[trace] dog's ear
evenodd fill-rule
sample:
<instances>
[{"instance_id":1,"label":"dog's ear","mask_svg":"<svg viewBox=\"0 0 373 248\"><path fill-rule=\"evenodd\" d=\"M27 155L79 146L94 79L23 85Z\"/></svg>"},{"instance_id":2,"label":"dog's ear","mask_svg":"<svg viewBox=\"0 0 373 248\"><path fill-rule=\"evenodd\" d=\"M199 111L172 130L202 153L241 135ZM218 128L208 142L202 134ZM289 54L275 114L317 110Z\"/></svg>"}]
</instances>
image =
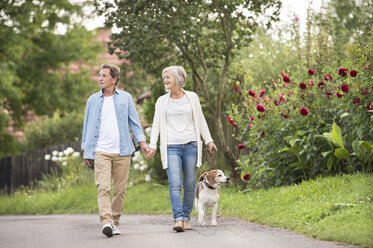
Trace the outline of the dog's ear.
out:
<instances>
[{"instance_id":1,"label":"dog's ear","mask_svg":"<svg viewBox=\"0 0 373 248\"><path fill-rule=\"evenodd\" d=\"M205 173L201 174L198 180L198 182L201 181L203 181L207 173L208 172L203 172Z\"/></svg>"},{"instance_id":2,"label":"dog's ear","mask_svg":"<svg viewBox=\"0 0 373 248\"><path fill-rule=\"evenodd\" d=\"M211 170L213 171L209 171L209 172L206 177L206 178L209 183L210 184L212 185L216 183L216 177L217 171L215 170Z\"/></svg>"}]
</instances>

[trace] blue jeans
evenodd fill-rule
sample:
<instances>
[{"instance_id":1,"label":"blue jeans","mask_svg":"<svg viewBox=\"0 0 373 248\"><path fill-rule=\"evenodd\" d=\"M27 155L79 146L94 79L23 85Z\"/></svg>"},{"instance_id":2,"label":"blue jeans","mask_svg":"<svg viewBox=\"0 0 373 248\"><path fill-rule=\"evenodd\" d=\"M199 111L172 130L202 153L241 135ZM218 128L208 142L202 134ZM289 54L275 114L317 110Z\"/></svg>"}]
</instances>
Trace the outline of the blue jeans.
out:
<instances>
[{"instance_id":1,"label":"blue jeans","mask_svg":"<svg viewBox=\"0 0 373 248\"><path fill-rule=\"evenodd\" d=\"M167 145L168 166L167 171L169 182L169 192L174 220L175 222L180 220L185 221L189 221L190 217L189 216L193 208L194 194L196 177L197 167L196 168L197 160L197 142L193 141L186 144ZM183 184L183 201L181 204L181 188Z\"/></svg>"}]
</instances>

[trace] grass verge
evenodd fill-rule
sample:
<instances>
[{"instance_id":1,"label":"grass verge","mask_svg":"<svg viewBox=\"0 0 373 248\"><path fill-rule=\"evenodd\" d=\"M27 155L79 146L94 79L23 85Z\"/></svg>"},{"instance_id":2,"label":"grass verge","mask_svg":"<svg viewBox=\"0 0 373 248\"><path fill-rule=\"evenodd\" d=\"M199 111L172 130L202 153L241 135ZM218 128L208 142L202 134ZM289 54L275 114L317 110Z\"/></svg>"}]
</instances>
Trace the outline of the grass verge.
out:
<instances>
[{"instance_id":1,"label":"grass verge","mask_svg":"<svg viewBox=\"0 0 373 248\"><path fill-rule=\"evenodd\" d=\"M220 190L219 214L229 217L237 217L271 226L281 227L311 236L320 239L360 245L364 247L373 247L373 174L355 174L321 178L305 182L298 185L261 190L251 191L243 193L232 187L225 187ZM56 192L21 191L12 196L0 196L0 215L19 214L58 214L97 213L96 189L93 183L89 185L75 185ZM129 214L171 214L171 210L167 186L149 183L128 187L123 212Z\"/></svg>"}]
</instances>

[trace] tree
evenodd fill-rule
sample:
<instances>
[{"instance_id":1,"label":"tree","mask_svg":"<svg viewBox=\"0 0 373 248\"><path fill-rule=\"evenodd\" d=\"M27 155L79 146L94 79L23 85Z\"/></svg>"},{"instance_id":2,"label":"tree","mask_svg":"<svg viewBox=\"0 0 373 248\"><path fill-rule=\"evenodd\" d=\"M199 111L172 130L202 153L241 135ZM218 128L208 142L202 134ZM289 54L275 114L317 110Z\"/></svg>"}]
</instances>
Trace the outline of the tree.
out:
<instances>
[{"instance_id":1,"label":"tree","mask_svg":"<svg viewBox=\"0 0 373 248\"><path fill-rule=\"evenodd\" d=\"M12 125L16 128L22 128L27 111L31 111L38 115L46 115L51 116L58 108L61 112L72 111L84 105L85 97L94 87L89 72L83 70L79 73L71 73L69 67L72 62L84 60L89 62L100 50L98 45L92 43L93 33L88 31L83 27L73 22L72 19L83 15L82 11L83 5L73 4L68 0L58 0L20 1L6 0L0 2L0 120L0 136L1 150L0 157L6 156L15 153L16 149L12 136L7 133L8 126ZM57 28L62 25L66 25L67 30L64 35L57 34Z\"/></svg>"},{"instance_id":2,"label":"tree","mask_svg":"<svg viewBox=\"0 0 373 248\"><path fill-rule=\"evenodd\" d=\"M236 51L249 43L261 17L268 26L278 17L281 0L235 0L231 1L215 0L199 0L193 1L185 0L155 1L157 0L116 1L112 4L102 0L95 0L99 13L106 15L106 24L110 26L115 25L121 29L120 33L112 35L111 50L121 57L125 57L142 66L147 72L160 74L161 69L172 64L178 64L185 65L189 68L193 82L193 89L198 93L202 93L208 111L215 117L218 131L217 135L222 144L221 148L229 162L231 174L234 180L239 180L240 174L234 153L224 140L224 133L222 123L224 119L224 89L227 83L227 74Z\"/></svg>"},{"instance_id":3,"label":"tree","mask_svg":"<svg viewBox=\"0 0 373 248\"><path fill-rule=\"evenodd\" d=\"M353 0L332 0L328 3L329 17L331 28L331 33L334 44L334 51L339 62L341 60L345 58L344 52L346 44L350 44L353 42L360 42L364 44L368 41L369 37L373 24L373 0L367 0L355 1Z\"/></svg>"}]
</instances>

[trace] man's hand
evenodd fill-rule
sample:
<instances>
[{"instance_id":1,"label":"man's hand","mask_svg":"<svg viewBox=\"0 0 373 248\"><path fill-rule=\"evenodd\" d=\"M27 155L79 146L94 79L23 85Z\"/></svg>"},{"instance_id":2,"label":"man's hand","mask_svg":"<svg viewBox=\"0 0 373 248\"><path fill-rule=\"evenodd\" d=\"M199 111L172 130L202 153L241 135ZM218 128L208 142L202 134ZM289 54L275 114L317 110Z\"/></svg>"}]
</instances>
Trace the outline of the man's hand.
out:
<instances>
[{"instance_id":1,"label":"man's hand","mask_svg":"<svg viewBox=\"0 0 373 248\"><path fill-rule=\"evenodd\" d=\"M214 153L214 150L217 151L217 149L216 145L212 142L211 142L207 144L207 148L210 153Z\"/></svg>"},{"instance_id":2,"label":"man's hand","mask_svg":"<svg viewBox=\"0 0 373 248\"><path fill-rule=\"evenodd\" d=\"M87 167L92 167L93 165L93 160L91 159L83 159L85 165L89 166Z\"/></svg>"},{"instance_id":3,"label":"man's hand","mask_svg":"<svg viewBox=\"0 0 373 248\"><path fill-rule=\"evenodd\" d=\"M139 144L142 151L146 156L146 158L149 151L149 148L147 144L144 142L140 142Z\"/></svg>"}]
</instances>

